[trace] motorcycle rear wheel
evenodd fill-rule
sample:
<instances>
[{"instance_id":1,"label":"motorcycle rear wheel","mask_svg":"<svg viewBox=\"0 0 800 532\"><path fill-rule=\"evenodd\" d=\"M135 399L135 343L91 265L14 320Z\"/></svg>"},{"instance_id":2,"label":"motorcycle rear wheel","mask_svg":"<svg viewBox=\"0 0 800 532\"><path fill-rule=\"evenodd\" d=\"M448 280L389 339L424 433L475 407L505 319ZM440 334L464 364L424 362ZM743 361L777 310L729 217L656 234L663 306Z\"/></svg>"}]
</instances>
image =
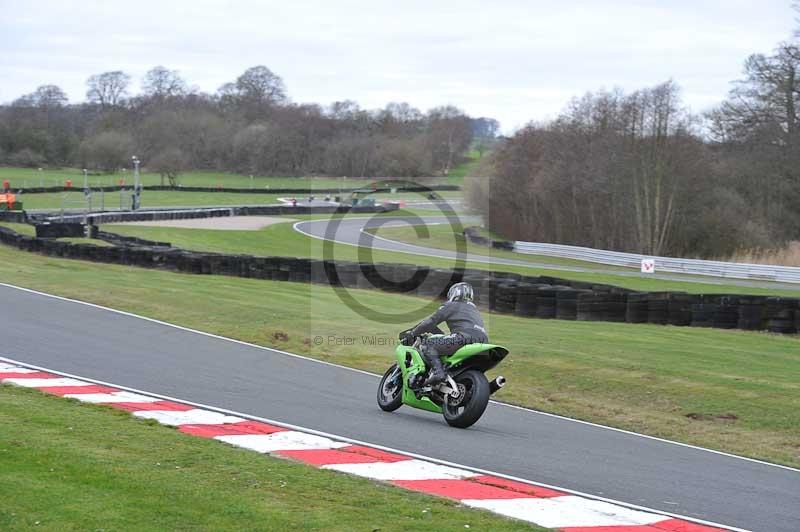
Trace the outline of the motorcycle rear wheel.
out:
<instances>
[{"instance_id":1,"label":"motorcycle rear wheel","mask_svg":"<svg viewBox=\"0 0 800 532\"><path fill-rule=\"evenodd\" d=\"M402 373L395 363L385 373L379 384L377 394L377 401L380 408L384 411L391 412L396 410L402 406L402 394L403 390Z\"/></svg>"},{"instance_id":2,"label":"motorcycle rear wheel","mask_svg":"<svg viewBox=\"0 0 800 532\"><path fill-rule=\"evenodd\" d=\"M490 395L490 386L484 374L477 370L468 370L454 379L456 383L464 395L454 401L450 396L446 397L442 408L444 418L449 425L458 428L467 428L477 422L484 412L488 404Z\"/></svg>"}]
</instances>

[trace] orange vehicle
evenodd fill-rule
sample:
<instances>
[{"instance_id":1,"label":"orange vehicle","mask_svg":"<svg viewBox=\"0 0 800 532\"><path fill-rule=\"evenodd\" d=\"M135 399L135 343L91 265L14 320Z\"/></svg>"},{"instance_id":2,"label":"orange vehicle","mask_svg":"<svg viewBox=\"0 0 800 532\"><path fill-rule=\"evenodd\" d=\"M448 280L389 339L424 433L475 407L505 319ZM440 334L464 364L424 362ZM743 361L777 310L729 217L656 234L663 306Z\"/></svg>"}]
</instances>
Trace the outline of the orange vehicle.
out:
<instances>
[{"instance_id":1,"label":"orange vehicle","mask_svg":"<svg viewBox=\"0 0 800 532\"><path fill-rule=\"evenodd\" d=\"M15 210L15 207L17 210L21 209L21 203L16 202L16 195L12 193L0 193L0 210Z\"/></svg>"}]
</instances>

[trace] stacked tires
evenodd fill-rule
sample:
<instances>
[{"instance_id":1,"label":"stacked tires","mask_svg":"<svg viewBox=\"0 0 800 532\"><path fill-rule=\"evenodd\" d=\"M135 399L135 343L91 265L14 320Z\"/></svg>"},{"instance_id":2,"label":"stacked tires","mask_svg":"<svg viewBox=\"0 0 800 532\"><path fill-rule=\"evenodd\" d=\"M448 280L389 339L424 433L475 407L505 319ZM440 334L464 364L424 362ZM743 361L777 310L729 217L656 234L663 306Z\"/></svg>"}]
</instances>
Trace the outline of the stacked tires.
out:
<instances>
[{"instance_id":1,"label":"stacked tires","mask_svg":"<svg viewBox=\"0 0 800 532\"><path fill-rule=\"evenodd\" d=\"M737 328L744 330L761 330L764 326L764 310L766 298L759 296L739 296L738 299L739 304L738 313Z\"/></svg>"},{"instance_id":2,"label":"stacked tires","mask_svg":"<svg viewBox=\"0 0 800 532\"><path fill-rule=\"evenodd\" d=\"M774 333L793 334L798 333L798 300L792 298L770 297L766 299L765 312L765 317L767 330Z\"/></svg>"},{"instance_id":3,"label":"stacked tires","mask_svg":"<svg viewBox=\"0 0 800 532\"><path fill-rule=\"evenodd\" d=\"M626 319L627 305L627 294L622 293L604 292L588 292L579 294L577 302L577 321L597 321L624 322Z\"/></svg>"},{"instance_id":4,"label":"stacked tires","mask_svg":"<svg viewBox=\"0 0 800 532\"><path fill-rule=\"evenodd\" d=\"M494 307L490 309L502 313L514 313L517 299L517 284L510 282L506 282L496 285L494 303Z\"/></svg>"},{"instance_id":5,"label":"stacked tires","mask_svg":"<svg viewBox=\"0 0 800 532\"><path fill-rule=\"evenodd\" d=\"M577 315L578 297L582 294L590 293L590 291L584 290L578 290L571 288L565 288L556 292L556 311L555 318L563 320L577 320Z\"/></svg>"}]
</instances>

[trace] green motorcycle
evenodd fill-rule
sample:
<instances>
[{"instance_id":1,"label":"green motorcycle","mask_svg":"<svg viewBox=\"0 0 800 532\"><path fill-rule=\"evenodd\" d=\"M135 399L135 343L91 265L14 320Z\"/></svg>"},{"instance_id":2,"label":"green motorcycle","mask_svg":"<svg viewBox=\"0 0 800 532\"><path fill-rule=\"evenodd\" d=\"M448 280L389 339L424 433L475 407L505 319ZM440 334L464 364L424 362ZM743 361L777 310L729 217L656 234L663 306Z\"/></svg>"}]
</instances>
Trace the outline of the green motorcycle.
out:
<instances>
[{"instance_id":1,"label":"green motorcycle","mask_svg":"<svg viewBox=\"0 0 800 532\"><path fill-rule=\"evenodd\" d=\"M466 428L476 423L486 409L491 395L505 385L505 378L500 376L489 382L484 373L501 362L508 353L507 349L499 345L478 343L468 344L442 360L447 376L443 382L432 386L424 384L430 371L420 353L421 336L407 342L403 341L396 348L397 362L390 367L383 376L378 387L377 398L379 408L390 413L404 404L415 408L443 414L448 425L459 428Z\"/></svg>"}]
</instances>

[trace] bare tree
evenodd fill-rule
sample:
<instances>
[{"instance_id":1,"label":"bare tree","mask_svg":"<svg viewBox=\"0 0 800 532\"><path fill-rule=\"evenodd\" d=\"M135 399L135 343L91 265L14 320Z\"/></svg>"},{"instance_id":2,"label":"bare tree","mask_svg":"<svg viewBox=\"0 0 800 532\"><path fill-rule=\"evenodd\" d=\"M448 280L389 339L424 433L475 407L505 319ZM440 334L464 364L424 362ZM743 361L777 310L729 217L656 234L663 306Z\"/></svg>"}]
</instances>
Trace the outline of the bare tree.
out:
<instances>
[{"instance_id":1,"label":"bare tree","mask_svg":"<svg viewBox=\"0 0 800 532\"><path fill-rule=\"evenodd\" d=\"M800 238L800 46L783 42L771 55L756 54L749 57L744 65L744 78L736 83L727 100L709 114L711 131L730 164L732 179L730 184L749 200L750 208L766 221L778 240Z\"/></svg>"},{"instance_id":2,"label":"bare tree","mask_svg":"<svg viewBox=\"0 0 800 532\"><path fill-rule=\"evenodd\" d=\"M679 241L676 232L698 210L698 200L714 186L707 151L702 141L690 132L691 116L682 109L675 83L668 83L626 95L619 91L590 94L574 102L555 122L543 125L530 125L500 145L494 154L496 176L487 189L485 181L477 183L479 190L470 196L487 204L484 214L492 229L514 239L546 241L654 254L685 251L690 236L682 234Z\"/></svg>"},{"instance_id":3,"label":"bare tree","mask_svg":"<svg viewBox=\"0 0 800 532\"><path fill-rule=\"evenodd\" d=\"M32 95L32 100L35 106L46 109L62 107L68 103L68 99L66 93L59 87L55 85L43 85L38 87Z\"/></svg>"},{"instance_id":4,"label":"bare tree","mask_svg":"<svg viewBox=\"0 0 800 532\"><path fill-rule=\"evenodd\" d=\"M90 76L87 81L88 89L86 96L90 102L98 104L103 108L116 106L121 104L127 92L131 79L129 75L121 71L111 71Z\"/></svg>"},{"instance_id":5,"label":"bare tree","mask_svg":"<svg viewBox=\"0 0 800 532\"><path fill-rule=\"evenodd\" d=\"M145 95L152 97L161 99L183 95L187 93L187 85L177 70L171 70L161 66L156 66L148 71L145 75L142 86Z\"/></svg>"},{"instance_id":6,"label":"bare tree","mask_svg":"<svg viewBox=\"0 0 800 532\"><path fill-rule=\"evenodd\" d=\"M173 147L168 147L159 152L147 166L153 170L159 173L161 177L161 184L163 187L165 176L168 180L170 186L177 187L179 175L186 169L188 162L184 154L179 148Z\"/></svg>"},{"instance_id":7,"label":"bare tree","mask_svg":"<svg viewBox=\"0 0 800 532\"><path fill-rule=\"evenodd\" d=\"M130 134L114 131L105 131L94 136L81 143L80 150L81 158L84 163L85 167L99 169L109 172L114 172L130 161L130 154L133 153L134 141Z\"/></svg>"},{"instance_id":8,"label":"bare tree","mask_svg":"<svg viewBox=\"0 0 800 532\"><path fill-rule=\"evenodd\" d=\"M281 77L273 73L270 69L262 65L249 68L236 79L236 88L243 99L257 102L271 104L281 104L287 102L286 89L283 81Z\"/></svg>"},{"instance_id":9,"label":"bare tree","mask_svg":"<svg viewBox=\"0 0 800 532\"><path fill-rule=\"evenodd\" d=\"M745 63L744 72L745 78L737 82L730 94L729 99L711 114L712 121L718 140L733 139L741 140L751 135L763 132L768 129L775 135L781 136L783 141L791 140L797 132L800 119L798 112L800 105L800 47L785 42L770 56L756 54L749 57Z\"/></svg>"},{"instance_id":10,"label":"bare tree","mask_svg":"<svg viewBox=\"0 0 800 532\"><path fill-rule=\"evenodd\" d=\"M455 163L455 156L467 149L472 139L472 131L469 117L461 110L453 106L448 105L432 109L427 113L429 139L433 157L433 164L443 175L447 175Z\"/></svg>"}]
</instances>

